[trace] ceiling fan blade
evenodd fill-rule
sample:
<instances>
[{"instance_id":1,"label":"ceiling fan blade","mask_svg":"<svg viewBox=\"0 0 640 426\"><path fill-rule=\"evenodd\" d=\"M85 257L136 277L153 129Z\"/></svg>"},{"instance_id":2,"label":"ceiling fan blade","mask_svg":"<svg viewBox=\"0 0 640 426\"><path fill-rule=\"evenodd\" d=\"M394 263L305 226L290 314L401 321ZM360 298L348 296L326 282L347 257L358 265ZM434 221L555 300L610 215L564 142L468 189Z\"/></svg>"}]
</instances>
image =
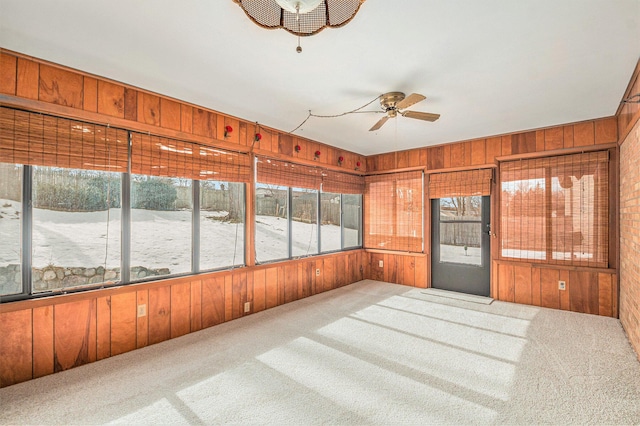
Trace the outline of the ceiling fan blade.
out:
<instances>
[{"instance_id":1,"label":"ceiling fan blade","mask_svg":"<svg viewBox=\"0 0 640 426\"><path fill-rule=\"evenodd\" d=\"M440 116L440 114L436 114L423 112L413 111L406 111L401 113L402 116L410 118L423 120L432 122L437 120Z\"/></svg>"},{"instance_id":2,"label":"ceiling fan blade","mask_svg":"<svg viewBox=\"0 0 640 426\"><path fill-rule=\"evenodd\" d=\"M389 118L386 114L385 116L380 119L373 127L369 129L369 131L373 131L377 130L383 126Z\"/></svg>"},{"instance_id":3,"label":"ceiling fan blade","mask_svg":"<svg viewBox=\"0 0 640 426\"><path fill-rule=\"evenodd\" d=\"M399 109L405 109L409 107L426 99L426 97L420 94L413 93L406 97L401 101L400 101L396 104L396 108Z\"/></svg>"}]
</instances>

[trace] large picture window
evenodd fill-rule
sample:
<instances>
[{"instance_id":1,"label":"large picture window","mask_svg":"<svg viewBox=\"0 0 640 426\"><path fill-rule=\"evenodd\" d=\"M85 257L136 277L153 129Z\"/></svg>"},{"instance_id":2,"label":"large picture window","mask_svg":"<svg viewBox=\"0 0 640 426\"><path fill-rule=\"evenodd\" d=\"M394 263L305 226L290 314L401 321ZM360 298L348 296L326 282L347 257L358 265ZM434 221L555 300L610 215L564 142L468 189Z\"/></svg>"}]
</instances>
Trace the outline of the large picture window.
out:
<instances>
[{"instance_id":1,"label":"large picture window","mask_svg":"<svg viewBox=\"0 0 640 426\"><path fill-rule=\"evenodd\" d=\"M288 241L289 231L288 222L289 216L288 187L284 186L265 184L257 184L255 193L256 198L255 202L256 206L255 227L255 250L256 262L264 262L281 259L285 259L289 257L289 248Z\"/></svg>"},{"instance_id":2,"label":"large picture window","mask_svg":"<svg viewBox=\"0 0 640 426\"><path fill-rule=\"evenodd\" d=\"M505 162L500 165L501 195L501 257L519 259L536 262L603 267L608 267L609 174L608 151Z\"/></svg>"}]
</instances>

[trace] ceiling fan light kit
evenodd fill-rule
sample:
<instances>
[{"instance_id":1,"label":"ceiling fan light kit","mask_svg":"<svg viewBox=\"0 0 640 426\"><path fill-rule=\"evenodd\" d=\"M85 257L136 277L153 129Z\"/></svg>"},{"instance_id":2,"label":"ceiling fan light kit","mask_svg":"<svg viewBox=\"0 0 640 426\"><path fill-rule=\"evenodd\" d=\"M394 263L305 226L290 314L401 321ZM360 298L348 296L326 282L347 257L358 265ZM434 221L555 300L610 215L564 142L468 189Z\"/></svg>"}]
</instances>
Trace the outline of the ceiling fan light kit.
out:
<instances>
[{"instance_id":1,"label":"ceiling fan light kit","mask_svg":"<svg viewBox=\"0 0 640 426\"><path fill-rule=\"evenodd\" d=\"M232 0L241 7L249 18L256 24L267 29L281 28L299 37L296 52L301 53L300 36L310 36L318 33L327 27L337 28L345 25L353 19L365 0Z\"/></svg>"},{"instance_id":2,"label":"ceiling fan light kit","mask_svg":"<svg viewBox=\"0 0 640 426\"><path fill-rule=\"evenodd\" d=\"M375 131L381 128L386 123L389 118L395 118L398 114L404 117L432 122L437 120L441 116L438 114L414 111L403 111L407 108L426 99L424 95L414 93L407 96L401 92L389 92L380 96L380 102L383 112L387 114L379 120L375 125L368 130Z\"/></svg>"}]
</instances>

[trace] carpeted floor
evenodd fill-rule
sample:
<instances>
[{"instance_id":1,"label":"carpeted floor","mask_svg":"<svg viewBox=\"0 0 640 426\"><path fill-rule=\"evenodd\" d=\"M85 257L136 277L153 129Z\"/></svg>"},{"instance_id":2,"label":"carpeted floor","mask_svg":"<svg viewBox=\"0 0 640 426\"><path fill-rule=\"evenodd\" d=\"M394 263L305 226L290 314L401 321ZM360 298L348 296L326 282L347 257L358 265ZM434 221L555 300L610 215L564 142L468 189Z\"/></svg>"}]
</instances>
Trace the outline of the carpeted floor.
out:
<instances>
[{"instance_id":1,"label":"carpeted floor","mask_svg":"<svg viewBox=\"0 0 640 426\"><path fill-rule=\"evenodd\" d=\"M367 280L186 336L75 369L0 390L0 424L264 424L640 424L640 364L623 333L619 320L494 301L488 305L425 293L424 290Z\"/></svg>"}]
</instances>

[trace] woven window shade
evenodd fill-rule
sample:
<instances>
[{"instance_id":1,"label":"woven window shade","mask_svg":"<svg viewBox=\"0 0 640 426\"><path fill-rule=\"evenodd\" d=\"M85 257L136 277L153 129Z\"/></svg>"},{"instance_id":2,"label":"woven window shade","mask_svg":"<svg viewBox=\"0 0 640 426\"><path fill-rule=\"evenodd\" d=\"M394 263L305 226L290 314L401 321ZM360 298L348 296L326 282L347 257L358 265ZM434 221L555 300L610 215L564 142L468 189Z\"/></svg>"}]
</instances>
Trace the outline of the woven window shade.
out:
<instances>
[{"instance_id":1,"label":"woven window shade","mask_svg":"<svg viewBox=\"0 0 640 426\"><path fill-rule=\"evenodd\" d=\"M199 180L213 180L237 182L249 182L251 174L250 159L247 154L226 151L215 148L184 141L180 141L146 134L132 133L132 157L131 172L137 174L194 179Z\"/></svg>"},{"instance_id":2,"label":"woven window shade","mask_svg":"<svg viewBox=\"0 0 640 426\"><path fill-rule=\"evenodd\" d=\"M501 257L514 258L534 262L553 264L567 264L579 266L608 267L609 168L608 151L506 162L500 165L501 195Z\"/></svg>"},{"instance_id":3,"label":"woven window shade","mask_svg":"<svg viewBox=\"0 0 640 426\"><path fill-rule=\"evenodd\" d=\"M492 169L477 170L432 174L429 177L429 196L431 199L452 197L477 196L486 196L490 195L491 189Z\"/></svg>"},{"instance_id":4,"label":"woven window shade","mask_svg":"<svg viewBox=\"0 0 640 426\"><path fill-rule=\"evenodd\" d=\"M423 248L422 236L423 232L423 184L422 171L370 176L365 177L365 193L364 198L365 210L364 233L364 248L379 249L414 252L422 252Z\"/></svg>"},{"instance_id":5,"label":"woven window shade","mask_svg":"<svg viewBox=\"0 0 640 426\"><path fill-rule=\"evenodd\" d=\"M122 172L126 172L128 164L128 133L123 130L30 112L0 107L0 162L31 165Z\"/></svg>"},{"instance_id":6,"label":"woven window shade","mask_svg":"<svg viewBox=\"0 0 640 426\"><path fill-rule=\"evenodd\" d=\"M363 194L365 186L363 176L354 175L350 174L327 170L323 170L322 175L322 188L323 192L350 194Z\"/></svg>"},{"instance_id":7,"label":"woven window shade","mask_svg":"<svg viewBox=\"0 0 640 426\"><path fill-rule=\"evenodd\" d=\"M299 188L320 190L322 179L322 173L321 169L287 162L278 160L260 157L257 163L257 182L261 183Z\"/></svg>"}]
</instances>

